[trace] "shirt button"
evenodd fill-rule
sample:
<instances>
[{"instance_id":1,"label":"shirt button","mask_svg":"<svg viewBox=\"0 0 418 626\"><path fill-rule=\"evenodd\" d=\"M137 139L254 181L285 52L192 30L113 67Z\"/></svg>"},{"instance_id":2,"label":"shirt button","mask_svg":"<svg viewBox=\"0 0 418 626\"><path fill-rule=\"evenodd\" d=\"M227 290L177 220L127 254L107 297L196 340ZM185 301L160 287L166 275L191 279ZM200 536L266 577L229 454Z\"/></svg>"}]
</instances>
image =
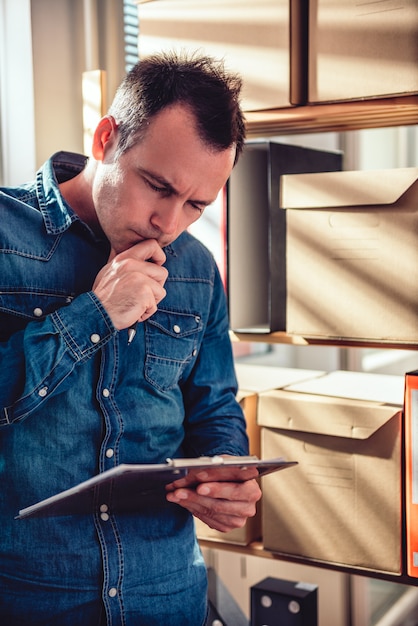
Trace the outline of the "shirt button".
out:
<instances>
[{"instance_id":1,"label":"shirt button","mask_svg":"<svg viewBox=\"0 0 418 626\"><path fill-rule=\"evenodd\" d=\"M104 512L100 514L100 517L102 521L108 521L109 519L109 514Z\"/></svg>"},{"instance_id":2,"label":"shirt button","mask_svg":"<svg viewBox=\"0 0 418 626\"><path fill-rule=\"evenodd\" d=\"M102 504L100 507L100 512L107 512L108 510L108 505L106 504Z\"/></svg>"},{"instance_id":3,"label":"shirt button","mask_svg":"<svg viewBox=\"0 0 418 626\"><path fill-rule=\"evenodd\" d=\"M173 327L173 331L177 334L181 332L181 329L179 325L174 325Z\"/></svg>"},{"instance_id":4,"label":"shirt button","mask_svg":"<svg viewBox=\"0 0 418 626\"><path fill-rule=\"evenodd\" d=\"M199 323L201 319L201 318L200 316L196 316L195 319L196 322Z\"/></svg>"},{"instance_id":5,"label":"shirt button","mask_svg":"<svg viewBox=\"0 0 418 626\"><path fill-rule=\"evenodd\" d=\"M43 387L38 391L38 395L41 397L45 397L46 396L48 392L48 388L47 387Z\"/></svg>"},{"instance_id":6,"label":"shirt button","mask_svg":"<svg viewBox=\"0 0 418 626\"><path fill-rule=\"evenodd\" d=\"M90 337L90 339L92 343L97 344L100 340L100 335L96 333L93 333Z\"/></svg>"},{"instance_id":7,"label":"shirt button","mask_svg":"<svg viewBox=\"0 0 418 626\"><path fill-rule=\"evenodd\" d=\"M33 310L33 312L34 316L39 317L41 317L43 313L43 310L40 308L38 307Z\"/></svg>"},{"instance_id":8,"label":"shirt button","mask_svg":"<svg viewBox=\"0 0 418 626\"><path fill-rule=\"evenodd\" d=\"M192 352L192 356L196 356L197 354L197 349L194 349Z\"/></svg>"},{"instance_id":9,"label":"shirt button","mask_svg":"<svg viewBox=\"0 0 418 626\"><path fill-rule=\"evenodd\" d=\"M109 589L108 593L109 597L114 598L117 594L117 589L113 587Z\"/></svg>"},{"instance_id":10,"label":"shirt button","mask_svg":"<svg viewBox=\"0 0 418 626\"><path fill-rule=\"evenodd\" d=\"M102 393L103 397L108 398L110 396L110 392L109 389L105 388L106 389L103 389Z\"/></svg>"},{"instance_id":11,"label":"shirt button","mask_svg":"<svg viewBox=\"0 0 418 626\"><path fill-rule=\"evenodd\" d=\"M110 449L107 449L105 455L106 453L106 457L110 459L111 458L112 458L114 454L114 450L112 448L108 448Z\"/></svg>"}]
</instances>

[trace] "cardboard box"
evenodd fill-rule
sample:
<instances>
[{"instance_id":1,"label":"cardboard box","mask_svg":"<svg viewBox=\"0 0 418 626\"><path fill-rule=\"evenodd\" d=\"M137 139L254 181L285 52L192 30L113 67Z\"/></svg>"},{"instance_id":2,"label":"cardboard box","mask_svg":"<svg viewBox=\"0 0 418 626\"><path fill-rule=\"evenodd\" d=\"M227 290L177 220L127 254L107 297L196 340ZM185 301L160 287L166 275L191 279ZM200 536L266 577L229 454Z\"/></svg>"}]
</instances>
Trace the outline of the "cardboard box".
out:
<instances>
[{"instance_id":1,"label":"cardboard box","mask_svg":"<svg viewBox=\"0 0 418 626\"><path fill-rule=\"evenodd\" d=\"M319 172L340 170L342 166L342 155L338 152L319 150L264 140L247 142L240 160L232 172L228 183L227 200L227 285L230 325L233 330L246 333L266 333L286 330L286 213L279 210L278 205L282 175L303 172Z\"/></svg>"},{"instance_id":2,"label":"cardboard box","mask_svg":"<svg viewBox=\"0 0 418 626\"><path fill-rule=\"evenodd\" d=\"M271 389L277 389L289 386L289 385L299 383L323 376L326 373L322 370L280 367L254 364L242 362L236 362L235 367L240 393L251 392L258 394ZM258 454L255 450L251 454Z\"/></svg>"},{"instance_id":3,"label":"cardboard box","mask_svg":"<svg viewBox=\"0 0 418 626\"><path fill-rule=\"evenodd\" d=\"M265 548L274 552L300 557L304 559L360 569L400 574L402 570L401 547L402 491L401 432L403 393L403 377L347 372L335 372L299 385L293 385L284 390L268 391L259 395L258 421L262 428L262 458L280 456L300 462L283 476L270 475L263 478L262 520L263 524L263 541ZM367 400L368 388L373 390L372 399L380 386L382 396L392 402ZM331 395L335 387L341 396L325 395L327 389ZM356 386L359 399L352 398ZM346 398L342 397L344 386L348 389Z\"/></svg>"},{"instance_id":4,"label":"cardboard box","mask_svg":"<svg viewBox=\"0 0 418 626\"><path fill-rule=\"evenodd\" d=\"M230 70L240 73L244 79L243 92L243 108L247 111L290 106L290 54L289 49L290 7L289 0L244 0L159 0L154 2L140 3L138 7L140 26L139 43L139 57L164 50L197 51L225 60L226 65ZM298 76L293 69L292 75Z\"/></svg>"},{"instance_id":5,"label":"cardboard box","mask_svg":"<svg viewBox=\"0 0 418 626\"><path fill-rule=\"evenodd\" d=\"M279 367L242 363L235 363L235 369L239 387L237 397L242 407L245 417L250 446L250 454L261 458L261 444L260 433L261 429L258 423L258 395L263 392L272 389L277 389L285 387L292 384L300 383L322 376L326 372L319 370Z\"/></svg>"},{"instance_id":6,"label":"cardboard box","mask_svg":"<svg viewBox=\"0 0 418 626\"><path fill-rule=\"evenodd\" d=\"M418 92L418 3L414 0L382 0L373 3L369 2L357 3L350 0L309 0L308 99L310 103L342 101Z\"/></svg>"},{"instance_id":7,"label":"cardboard box","mask_svg":"<svg viewBox=\"0 0 418 626\"><path fill-rule=\"evenodd\" d=\"M261 450L260 427L257 420L257 410L258 394L263 391L277 387L288 385L294 382L306 380L316 376L321 376L324 372L313 370L309 370L242 364L238 363L235 368L240 387L237 397L243 410L246 421L248 434L250 442L250 454L261 458ZM199 519L195 519L197 538L246 545L261 538L261 509L259 505L256 516L248 519L246 525L242 528L233 530L227 533L223 533L210 528Z\"/></svg>"},{"instance_id":8,"label":"cardboard box","mask_svg":"<svg viewBox=\"0 0 418 626\"><path fill-rule=\"evenodd\" d=\"M332 172L283 176L281 187L281 206L286 209L287 236L287 331L308 338L403 344L416 344L418 338L418 167L387 170Z\"/></svg>"}]
</instances>

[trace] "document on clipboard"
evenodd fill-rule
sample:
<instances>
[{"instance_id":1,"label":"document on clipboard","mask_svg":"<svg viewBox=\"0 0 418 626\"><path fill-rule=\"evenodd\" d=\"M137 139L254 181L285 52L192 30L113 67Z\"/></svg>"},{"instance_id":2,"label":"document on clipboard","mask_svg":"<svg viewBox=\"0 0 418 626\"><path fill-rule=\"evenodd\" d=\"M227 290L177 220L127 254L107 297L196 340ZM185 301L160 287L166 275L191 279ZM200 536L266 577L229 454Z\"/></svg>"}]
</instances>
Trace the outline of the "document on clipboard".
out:
<instances>
[{"instance_id":1,"label":"document on clipboard","mask_svg":"<svg viewBox=\"0 0 418 626\"><path fill-rule=\"evenodd\" d=\"M215 456L189 459L169 459L163 464L122 464L99 474L70 488L20 510L15 519L23 519L31 517L56 516L93 513L103 501L111 501L112 511L126 513L138 511L145 507L166 505L166 486L174 481L186 476L192 471L217 468L217 481L231 481L230 468L244 469L254 467L258 470L258 477L296 465L297 461L287 461L282 458L261 460L253 456L230 457ZM235 476L232 481L237 483L240 479ZM243 477L242 481L249 480Z\"/></svg>"}]
</instances>

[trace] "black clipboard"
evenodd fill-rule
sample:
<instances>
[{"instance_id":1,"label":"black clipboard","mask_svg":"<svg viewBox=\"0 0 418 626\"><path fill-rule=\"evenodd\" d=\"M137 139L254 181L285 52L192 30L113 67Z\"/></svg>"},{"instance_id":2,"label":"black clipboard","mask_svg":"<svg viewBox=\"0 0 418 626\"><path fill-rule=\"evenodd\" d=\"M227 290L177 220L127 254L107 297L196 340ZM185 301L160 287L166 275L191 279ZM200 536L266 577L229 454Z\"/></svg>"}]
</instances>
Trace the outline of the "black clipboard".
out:
<instances>
[{"instance_id":1,"label":"black clipboard","mask_svg":"<svg viewBox=\"0 0 418 626\"><path fill-rule=\"evenodd\" d=\"M20 510L15 519L22 519L30 517L58 516L91 513L100 507L101 502L109 501L113 512L132 512L153 506L167 506L165 485L185 476L193 470L218 468L220 476L218 480L222 481L222 469L225 469L225 480L230 480L227 469L256 467L260 477L296 465L296 461L286 461L282 458L261 460L256 457L227 457L215 456L190 459L169 459L163 464L122 464L97 475L70 488Z\"/></svg>"}]
</instances>

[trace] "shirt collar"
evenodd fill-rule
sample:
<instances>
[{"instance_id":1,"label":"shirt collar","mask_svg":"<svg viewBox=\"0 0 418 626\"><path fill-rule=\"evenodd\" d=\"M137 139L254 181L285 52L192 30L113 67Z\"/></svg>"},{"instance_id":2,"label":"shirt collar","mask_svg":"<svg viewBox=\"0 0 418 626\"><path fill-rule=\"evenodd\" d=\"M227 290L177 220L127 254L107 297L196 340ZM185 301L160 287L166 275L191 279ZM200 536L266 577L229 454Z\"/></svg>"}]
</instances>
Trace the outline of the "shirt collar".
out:
<instances>
[{"instance_id":1,"label":"shirt collar","mask_svg":"<svg viewBox=\"0 0 418 626\"><path fill-rule=\"evenodd\" d=\"M56 153L41 167L36 176L36 183L39 206L44 219L46 229L49 234L59 234L68 229L70 225L76 221L80 221L77 215L67 203L62 196L59 189L59 184L74 177L85 168L87 157L79 154L61 151Z\"/></svg>"}]
</instances>

